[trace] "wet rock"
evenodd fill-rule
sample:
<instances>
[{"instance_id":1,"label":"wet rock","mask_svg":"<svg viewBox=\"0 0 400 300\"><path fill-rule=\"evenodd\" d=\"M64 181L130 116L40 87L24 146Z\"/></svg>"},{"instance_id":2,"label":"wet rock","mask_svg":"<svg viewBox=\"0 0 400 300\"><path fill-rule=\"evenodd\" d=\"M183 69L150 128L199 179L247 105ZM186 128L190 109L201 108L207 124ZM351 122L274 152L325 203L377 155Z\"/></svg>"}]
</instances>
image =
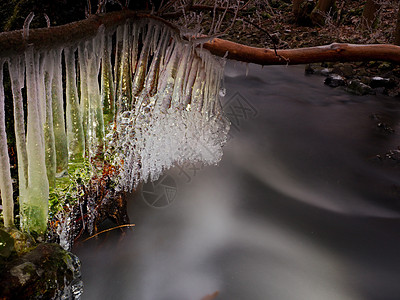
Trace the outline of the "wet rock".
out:
<instances>
[{"instance_id":1,"label":"wet rock","mask_svg":"<svg viewBox=\"0 0 400 300\"><path fill-rule=\"evenodd\" d=\"M378 76L376 77L372 77L370 83L371 88L392 88L395 86L395 82L388 78L378 77Z\"/></svg>"},{"instance_id":2,"label":"wet rock","mask_svg":"<svg viewBox=\"0 0 400 300\"><path fill-rule=\"evenodd\" d=\"M311 64L309 64L305 66L305 74L314 74L315 72L315 65Z\"/></svg>"},{"instance_id":3,"label":"wet rock","mask_svg":"<svg viewBox=\"0 0 400 300\"><path fill-rule=\"evenodd\" d=\"M353 74L353 66L352 66L349 64L345 64L339 63L333 67L333 72L341 75L347 77L351 77Z\"/></svg>"},{"instance_id":4,"label":"wet rock","mask_svg":"<svg viewBox=\"0 0 400 300\"><path fill-rule=\"evenodd\" d=\"M345 80L342 76L335 74L331 74L325 79L324 83L332 87L344 86L345 84Z\"/></svg>"},{"instance_id":5,"label":"wet rock","mask_svg":"<svg viewBox=\"0 0 400 300\"><path fill-rule=\"evenodd\" d=\"M334 68L335 64L336 63L330 62L325 62L321 63L321 66L325 68Z\"/></svg>"},{"instance_id":6,"label":"wet rock","mask_svg":"<svg viewBox=\"0 0 400 300\"><path fill-rule=\"evenodd\" d=\"M6 260L15 252L14 241L10 234L2 229L0 229L0 264L3 264L5 260Z\"/></svg>"},{"instance_id":7,"label":"wet rock","mask_svg":"<svg viewBox=\"0 0 400 300\"><path fill-rule=\"evenodd\" d=\"M363 77L359 77L360 81L365 84L368 85L370 85L371 79L369 76L361 76Z\"/></svg>"},{"instance_id":8,"label":"wet rock","mask_svg":"<svg viewBox=\"0 0 400 300\"><path fill-rule=\"evenodd\" d=\"M379 64L378 67L379 70L390 70L392 68L392 64L389 62L383 62Z\"/></svg>"},{"instance_id":9,"label":"wet rock","mask_svg":"<svg viewBox=\"0 0 400 300\"><path fill-rule=\"evenodd\" d=\"M42 243L29 252L5 263L0 274L0 294L2 299L51 299L64 297L62 299L75 299L78 294L82 293L82 286L79 259L71 253L64 250L57 244Z\"/></svg>"},{"instance_id":10,"label":"wet rock","mask_svg":"<svg viewBox=\"0 0 400 300\"><path fill-rule=\"evenodd\" d=\"M357 70L357 75L362 76L368 76L369 74L365 68L361 68Z\"/></svg>"},{"instance_id":11,"label":"wet rock","mask_svg":"<svg viewBox=\"0 0 400 300\"><path fill-rule=\"evenodd\" d=\"M352 80L347 87L346 90L351 93L358 95L361 95L374 94L374 93L371 87L363 83L359 80Z\"/></svg>"},{"instance_id":12,"label":"wet rock","mask_svg":"<svg viewBox=\"0 0 400 300\"><path fill-rule=\"evenodd\" d=\"M324 68L320 70L320 74L324 76L327 76L331 74L332 73L332 69L326 68Z\"/></svg>"},{"instance_id":13,"label":"wet rock","mask_svg":"<svg viewBox=\"0 0 400 300\"><path fill-rule=\"evenodd\" d=\"M13 238L15 250L19 256L33 249L36 245L36 243L32 236L26 233L24 233L15 228L4 228L4 232L5 231Z\"/></svg>"},{"instance_id":14,"label":"wet rock","mask_svg":"<svg viewBox=\"0 0 400 300\"><path fill-rule=\"evenodd\" d=\"M327 76L332 73L332 69L330 68L324 67L317 64L310 64L305 66L305 73L307 74L311 74L318 75Z\"/></svg>"},{"instance_id":15,"label":"wet rock","mask_svg":"<svg viewBox=\"0 0 400 300\"><path fill-rule=\"evenodd\" d=\"M399 90L395 91L397 90L388 90L387 93L388 96L393 97L400 97L400 92Z\"/></svg>"}]
</instances>

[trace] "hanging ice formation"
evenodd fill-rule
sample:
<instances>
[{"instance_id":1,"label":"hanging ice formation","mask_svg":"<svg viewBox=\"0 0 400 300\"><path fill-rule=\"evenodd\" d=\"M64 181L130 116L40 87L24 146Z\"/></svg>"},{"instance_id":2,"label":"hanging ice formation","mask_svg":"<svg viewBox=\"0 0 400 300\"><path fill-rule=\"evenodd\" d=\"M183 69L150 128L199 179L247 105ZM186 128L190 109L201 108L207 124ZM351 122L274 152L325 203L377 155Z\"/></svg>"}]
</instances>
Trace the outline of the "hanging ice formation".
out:
<instances>
[{"instance_id":1,"label":"hanging ice formation","mask_svg":"<svg viewBox=\"0 0 400 300\"><path fill-rule=\"evenodd\" d=\"M101 160L105 154L119 169L118 182L121 189L130 191L141 181L156 180L164 170L176 163L201 161L210 164L218 163L230 124L223 115L222 108L218 97L224 62L180 37L178 33L156 20L150 19L128 20L125 24L109 28L102 26L95 37L59 49L41 50L35 49L35 45L28 46L24 54L0 59L0 65L7 61L11 79L14 108L14 122L18 162L19 194L22 226L29 230L42 232L46 229L49 188L54 185L56 176L62 176L68 169L68 163L80 163L86 158L93 162ZM0 186L3 203L9 202L11 181L6 145L6 135L4 127L4 102L3 81L0 85L0 135L1 141ZM22 91L25 81L27 96L25 101ZM66 87L63 100L63 75ZM27 125L23 123L27 113ZM24 111L24 101L28 102Z\"/></svg>"},{"instance_id":2,"label":"hanging ice formation","mask_svg":"<svg viewBox=\"0 0 400 300\"><path fill-rule=\"evenodd\" d=\"M127 23L117 31L117 64L115 64L117 105L117 135L115 145L116 161L121 163L120 185L126 190L131 190L139 181L156 180L164 170L176 163L180 164L187 161L200 161L210 164L215 164L220 160L229 125L223 114L218 95L223 74L223 61L215 58L208 52L197 48L189 42L184 42L168 28L151 20L150 22ZM138 44L142 46L138 52Z\"/></svg>"}]
</instances>

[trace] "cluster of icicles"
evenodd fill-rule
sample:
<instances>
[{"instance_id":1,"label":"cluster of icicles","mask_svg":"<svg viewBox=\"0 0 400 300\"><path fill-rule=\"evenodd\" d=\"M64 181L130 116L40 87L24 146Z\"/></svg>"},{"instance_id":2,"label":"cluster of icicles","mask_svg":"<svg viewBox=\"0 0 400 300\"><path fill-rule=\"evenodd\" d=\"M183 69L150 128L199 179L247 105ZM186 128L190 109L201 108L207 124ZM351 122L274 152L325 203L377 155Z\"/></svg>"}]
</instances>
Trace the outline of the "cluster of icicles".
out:
<instances>
[{"instance_id":1,"label":"cluster of icicles","mask_svg":"<svg viewBox=\"0 0 400 300\"><path fill-rule=\"evenodd\" d=\"M1 172L0 185L3 204L12 200L12 189L5 128L3 74L3 65L7 62L12 86L21 214L21 223L31 228L41 228L44 224L29 224L47 214L49 187L55 184L55 178L68 172L68 163L81 163L85 158L94 161L105 154L120 169L118 181L121 189L130 191L141 181L156 180L164 170L176 163L201 161L210 164L215 164L220 160L230 123L224 117L218 95L223 74L223 61L215 58L208 52L195 46L192 42L182 40L177 33L159 22L151 19L142 19L128 22L115 28L106 28L102 26L95 37L63 48L44 51L35 50L34 45L28 47L23 55L0 59L0 164ZM28 106L24 110L24 100Z\"/></svg>"}]
</instances>

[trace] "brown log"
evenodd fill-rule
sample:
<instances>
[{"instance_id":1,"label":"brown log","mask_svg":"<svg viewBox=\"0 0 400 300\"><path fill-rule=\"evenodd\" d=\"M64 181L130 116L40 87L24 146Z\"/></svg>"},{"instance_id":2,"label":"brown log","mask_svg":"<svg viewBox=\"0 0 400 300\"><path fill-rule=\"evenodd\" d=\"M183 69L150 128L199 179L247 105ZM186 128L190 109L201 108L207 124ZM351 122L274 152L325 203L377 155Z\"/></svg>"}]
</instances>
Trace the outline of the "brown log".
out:
<instances>
[{"instance_id":1,"label":"brown log","mask_svg":"<svg viewBox=\"0 0 400 300\"><path fill-rule=\"evenodd\" d=\"M391 61L396 63L400 63L400 47L386 44L380 45L368 45L334 44L316 47L284 50L277 50L277 56L273 49L256 48L251 47L220 39L216 39L206 43L202 46L218 56L225 56L226 52L228 58L240 61L254 63L262 65L285 64L302 64L315 62L334 61L363 61L374 60ZM178 29L170 23L161 18L151 15L128 10L122 10L122 11L109 13L101 15L94 15L85 20L55 27L35 29L29 30L29 34L28 38L24 38L22 30L0 33L0 57L5 57L16 54L22 54L28 45L33 44L36 49L41 49L63 47L73 44L92 37L98 32L100 26L104 25L106 29L115 28L116 25L123 24L127 19L148 18L156 19L178 32Z\"/></svg>"},{"instance_id":2,"label":"brown log","mask_svg":"<svg viewBox=\"0 0 400 300\"><path fill-rule=\"evenodd\" d=\"M335 61L364 61L375 60L388 61L400 63L400 46L385 44L379 44L361 45L334 43L330 45L314 47L294 49L277 50L277 56L274 50L268 49L251 47L216 38L210 42L205 43L203 47L215 55L220 56L225 56L230 59L263 65L301 64L320 62Z\"/></svg>"}]
</instances>

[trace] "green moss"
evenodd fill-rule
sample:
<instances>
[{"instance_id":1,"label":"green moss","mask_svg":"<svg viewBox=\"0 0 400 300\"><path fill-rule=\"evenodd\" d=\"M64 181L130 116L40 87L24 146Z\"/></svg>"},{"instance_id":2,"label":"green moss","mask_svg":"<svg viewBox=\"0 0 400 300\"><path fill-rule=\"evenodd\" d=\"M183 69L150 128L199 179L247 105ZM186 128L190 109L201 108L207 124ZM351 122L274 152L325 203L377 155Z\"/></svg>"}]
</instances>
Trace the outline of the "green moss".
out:
<instances>
[{"instance_id":1,"label":"green moss","mask_svg":"<svg viewBox=\"0 0 400 300\"><path fill-rule=\"evenodd\" d=\"M89 164L90 163L86 160L81 163L70 163L68 167L68 175L60 178L56 178L56 184L55 188L50 189L49 198L49 219L53 218L57 213L64 209L64 205L68 205L72 206L76 204L78 199L84 195L84 190L82 187L88 184L92 176L92 169Z\"/></svg>"}]
</instances>

